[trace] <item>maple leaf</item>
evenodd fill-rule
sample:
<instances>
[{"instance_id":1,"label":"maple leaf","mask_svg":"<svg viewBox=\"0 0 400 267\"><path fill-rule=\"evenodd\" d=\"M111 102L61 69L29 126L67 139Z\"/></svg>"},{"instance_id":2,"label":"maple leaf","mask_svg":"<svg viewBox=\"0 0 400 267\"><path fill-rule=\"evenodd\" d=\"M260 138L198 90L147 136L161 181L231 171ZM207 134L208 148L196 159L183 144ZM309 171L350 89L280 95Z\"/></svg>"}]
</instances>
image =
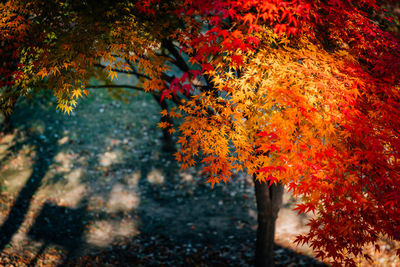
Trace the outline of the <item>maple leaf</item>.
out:
<instances>
[{"instance_id":1,"label":"maple leaf","mask_svg":"<svg viewBox=\"0 0 400 267\"><path fill-rule=\"evenodd\" d=\"M80 89L76 89L72 90L72 96L73 98L77 98L82 97L82 90Z\"/></svg>"},{"instance_id":2,"label":"maple leaf","mask_svg":"<svg viewBox=\"0 0 400 267\"><path fill-rule=\"evenodd\" d=\"M108 76L112 81L114 78L117 78L117 72L113 71L110 70Z\"/></svg>"},{"instance_id":3,"label":"maple leaf","mask_svg":"<svg viewBox=\"0 0 400 267\"><path fill-rule=\"evenodd\" d=\"M209 177L207 181L205 182L207 183L211 183L212 189L216 183L219 184L219 179L218 179L215 177Z\"/></svg>"},{"instance_id":4,"label":"maple leaf","mask_svg":"<svg viewBox=\"0 0 400 267\"><path fill-rule=\"evenodd\" d=\"M164 109L160 112L164 118L164 116L168 116L168 110Z\"/></svg>"}]
</instances>

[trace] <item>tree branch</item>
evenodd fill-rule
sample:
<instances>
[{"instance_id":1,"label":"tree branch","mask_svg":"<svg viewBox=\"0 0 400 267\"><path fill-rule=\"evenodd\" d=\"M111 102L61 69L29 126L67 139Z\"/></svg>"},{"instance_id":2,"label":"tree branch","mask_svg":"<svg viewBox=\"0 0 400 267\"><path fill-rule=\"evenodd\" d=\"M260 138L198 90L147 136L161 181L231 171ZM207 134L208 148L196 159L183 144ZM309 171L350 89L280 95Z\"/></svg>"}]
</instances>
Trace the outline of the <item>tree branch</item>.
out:
<instances>
[{"instance_id":1,"label":"tree branch","mask_svg":"<svg viewBox=\"0 0 400 267\"><path fill-rule=\"evenodd\" d=\"M134 70L130 71L126 71L113 68L111 68L111 70L117 72L126 74L135 75L139 77L142 77L148 79L152 79L149 76L142 74ZM108 68L106 66L99 64L94 64L95 67L99 67L104 69ZM132 70L132 67L130 64L131 68Z\"/></svg>"},{"instance_id":2,"label":"tree branch","mask_svg":"<svg viewBox=\"0 0 400 267\"><path fill-rule=\"evenodd\" d=\"M146 91L141 87L134 86L130 85L118 85L112 84L114 85L89 85L85 86L85 89L91 89L110 88L123 88L136 90L151 94L152 95L157 98L161 99L161 93L158 91ZM169 100L173 101L176 105L178 105L182 104L182 98L176 95L177 96L173 95L172 96Z\"/></svg>"},{"instance_id":3,"label":"tree branch","mask_svg":"<svg viewBox=\"0 0 400 267\"><path fill-rule=\"evenodd\" d=\"M165 39L162 41L162 45L173 55L175 59L173 63L184 72L188 72L190 69L189 67L176 48L174 44L169 40Z\"/></svg>"},{"instance_id":4,"label":"tree branch","mask_svg":"<svg viewBox=\"0 0 400 267\"><path fill-rule=\"evenodd\" d=\"M142 91L144 91L145 90L141 87L134 86L130 85L88 85L84 87L86 88L84 89L89 89L89 88L93 89L100 88L121 88L132 89Z\"/></svg>"}]
</instances>

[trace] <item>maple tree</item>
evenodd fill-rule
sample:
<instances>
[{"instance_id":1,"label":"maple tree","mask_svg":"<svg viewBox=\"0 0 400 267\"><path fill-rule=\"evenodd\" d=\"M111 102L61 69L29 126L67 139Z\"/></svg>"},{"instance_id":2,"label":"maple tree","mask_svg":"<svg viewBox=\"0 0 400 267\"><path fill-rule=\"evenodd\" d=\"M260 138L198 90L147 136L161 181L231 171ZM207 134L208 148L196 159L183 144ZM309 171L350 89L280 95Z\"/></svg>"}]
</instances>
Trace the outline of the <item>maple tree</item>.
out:
<instances>
[{"instance_id":1,"label":"maple tree","mask_svg":"<svg viewBox=\"0 0 400 267\"><path fill-rule=\"evenodd\" d=\"M183 168L201 163L208 182L212 184L229 181L234 171L245 171L254 177L259 226L257 237L256 266L273 266L272 253L274 225L279 208L283 185L304 201L295 208L300 212L314 212L316 216L311 220L309 233L298 237L297 243L309 243L319 257L328 258L336 265L354 265L354 258L363 255L362 246L377 242L381 234L396 240L400 240L400 161L399 157L400 139L400 68L399 15L393 11L397 1L365 0L361 1L339 0L267 0L233 1L229 0L181 1L146 0L130 1L54 1L50 2L10 0L0 6L2 32L18 30L19 34L4 34L1 41L13 44L4 48L1 57L4 62L0 71L5 77L2 81L2 103L13 103L15 96L27 94L34 88L47 88L55 92L59 108L69 113L89 88L108 87L116 97L121 97L123 87L152 93L163 108L160 126L166 134L178 134L179 149L175 156ZM120 85L112 84L120 72L138 77L138 84ZM92 77L105 82L101 85L91 85ZM174 118L182 118L181 123L175 125ZM3 111L13 106L2 104ZM12 95L7 88L17 88Z\"/></svg>"}]
</instances>

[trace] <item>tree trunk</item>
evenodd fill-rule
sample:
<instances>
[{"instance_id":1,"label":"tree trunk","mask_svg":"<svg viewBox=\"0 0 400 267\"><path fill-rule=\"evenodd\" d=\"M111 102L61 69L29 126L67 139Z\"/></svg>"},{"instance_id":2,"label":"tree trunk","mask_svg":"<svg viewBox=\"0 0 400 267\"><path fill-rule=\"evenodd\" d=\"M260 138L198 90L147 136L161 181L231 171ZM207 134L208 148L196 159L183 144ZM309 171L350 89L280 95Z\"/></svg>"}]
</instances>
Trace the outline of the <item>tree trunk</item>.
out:
<instances>
[{"instance_id":1,"label":"tree trunk","mask_svg":"<svg viewBox=\"0 0 400 267\"><path fill-rule=\"evenodd\" d=\"M164 152L175 152L175 146L173 142L172 136L167 128L163 128L162 130L163 136L163 148L162 148ZM168 106L165 100L163 101L161 101L161 99L158 95L154 95L153 93L153 97L157 102L160 106L162 110L168 110ZM160 120L160 122L166 122L170 124L174 124L173 123L170 117L166 116L162 116Z\"/></svg>"},{"instance_id":2,"label":"tree trunk","mask_svg":"<svg viewBox=\"0 0 400 267\"><path fill-rule=\"evenodd\" d=\"M1 130L1 131L6 134L11 133L13 129L13 126L11 120L11 115L9 114L4 114L3 112L4 119L2 123Z\"/></svg>"},{"instance_id":3,"label":"tree trunk","mask_svg":"<svg viewBox=\"0 0 400 267\"><path fill-rule=\"evenodd\" d=\"M283 187L280 183L270 186L266 183L257 181L253 176L258 214L258 223L256 247L255 262L255 267L267 267L274 266L273 254L274 245L275 223L282 201Z\"/></svg>"},{"instance_id":4,"label":"tree trunk","mask_svg":"<svg viewBox=\"0 0 400 267\"><path fill-rule=\"evenodd\" d=\"M12 132L14 129L13 122L12 124L11 117L12 113L14 109L15 104L19 98L14 96L8 99L8 106L11 110L12 111L8 113L3 111L1 112L4 118L1 126L0 131L4 133L5 134L12 133ZM7 92L7 89L6 90Z\"/></svg>"}]
</instances>

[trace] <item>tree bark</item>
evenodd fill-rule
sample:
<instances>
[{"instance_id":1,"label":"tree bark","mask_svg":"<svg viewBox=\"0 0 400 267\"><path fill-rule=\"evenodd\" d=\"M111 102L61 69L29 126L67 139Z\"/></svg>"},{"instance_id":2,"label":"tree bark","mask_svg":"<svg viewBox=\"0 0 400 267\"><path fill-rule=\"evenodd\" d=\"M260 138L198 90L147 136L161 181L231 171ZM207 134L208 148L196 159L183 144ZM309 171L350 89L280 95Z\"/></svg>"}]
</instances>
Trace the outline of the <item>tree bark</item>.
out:
<instances>
[{"instance_id":1,"label":"tree bark","mask_svg":"<svg viewBox=\"0 0 400 267\"><path fill-rule=\"evenodd\" d=\"M13 129L13 125L11 119L11 115L9 114L4 114L3 112L4 118L4 119L2 123L1 130L4 134L6 134L11 133Z\"/></svg>"},{"instance_id":2,"label":"tree bark","mask_svg":"<svg viewBox=\"0 0 400 267\"><path fill-rule=\"evenodd\" d=\"M276 221L279 210L282 203L283 187L280 183L270 186L266 183L257 181L255 176L253 176L257 206L258 216L258 223L256 247L255 262L255 267L269 267L274 266L273 254L274 248L275 220Z\"/></svg>"},{"instance_id":3,"label":"tree bark","mask_svg":"<svg viewBox=\"0 0 400 267\"><path fill-rule=\"evenodd\" d=\"M163 128L162 130L163 136L163 151L168 152L175 152L175 147L173 141L172 136L167 128ZM168 110L168 106L165 100L161 102L161 98L157 95L152 94L153 97L157 102L160 106L162 110ZM174 124L173 123L170 117L166 116L162 116L160 120L160 122L166 122L170 124Z\"/></svg>"}]
</instances>

